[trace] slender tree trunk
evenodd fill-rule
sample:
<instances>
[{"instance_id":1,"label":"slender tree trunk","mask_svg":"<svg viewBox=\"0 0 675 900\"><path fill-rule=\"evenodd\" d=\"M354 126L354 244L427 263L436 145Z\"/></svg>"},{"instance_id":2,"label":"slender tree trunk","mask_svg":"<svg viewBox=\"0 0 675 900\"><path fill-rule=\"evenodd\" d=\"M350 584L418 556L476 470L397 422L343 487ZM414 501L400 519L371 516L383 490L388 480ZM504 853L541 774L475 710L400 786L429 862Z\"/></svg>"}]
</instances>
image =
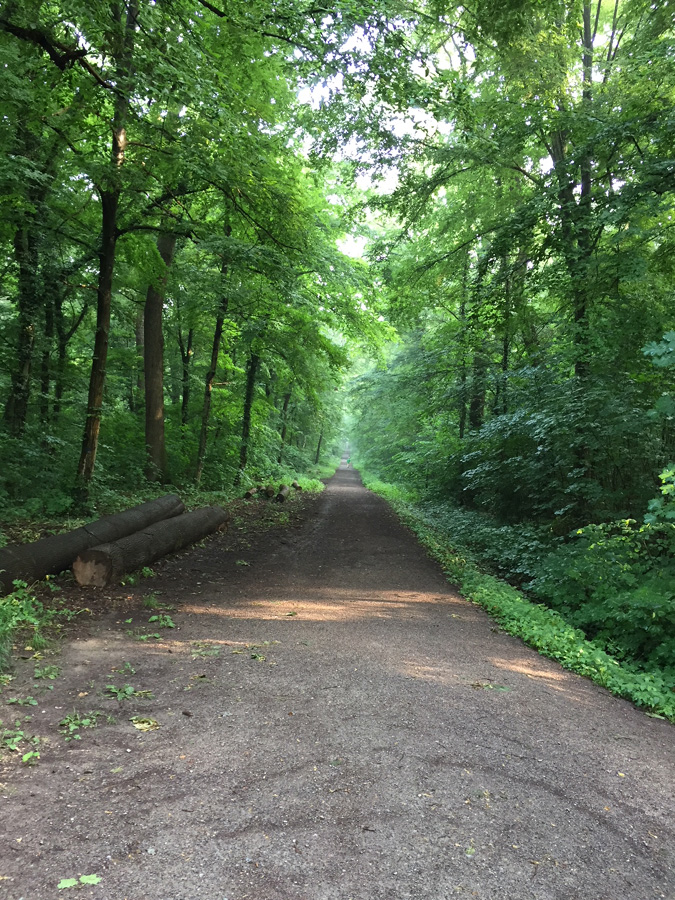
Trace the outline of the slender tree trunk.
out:
<instances>
[{"instance_id":1,"label":"slender tree trunk","mask_svg":"<svg viewBox=\"0 0 675 900\"><path fill-rule=\"evenodd\" d=\"M242 435L240 449L240 457L239 468L234 482L235 486L239 484L242 476L247 464L250 436L251 418L256 380L260 362L260 357L252 352L247 365L247 370L246 385L242 421Z\"/></svg>"},{"instance_id":2,"label":"slender tree trunk","mask_svg":"<svg viewBox=\"0 0 675 900\"><path fill-rule=\"evenodd\" d=\"M20 436L24 432L27 415L30 390L32 360L37 326L37 319L41 300L38 281L38 244L34 222L17 230L14 239L14 253L18 268L18 335L16 353L16 366L12 376L9 393L4 410L4 418L11 433Z\"/></svg>"},{"instance_id":3,"label":"slender tree trunk","mask_svg":"<svg viewBox=\"0 0 675 900\"><path fill-rule=\"evenodd\" d=\"M460 304L460 334L459 338L460 354L459 403L459 419L458 428L460 441L465 437L467 417L467 363L466 340L467 336L466 303L468 294L469 260L467 255L465 262L462 285L462 292Z\"/></svg>"},{"instance_id":4,"label":"slender tree trunk","mask_svg":"<svg viewBox=\"0 0 675 900\"><path fill-rule=\"evenodd\" d=\"M220 346L223 330L224 321L229 307L229 297L224 290L214 333L210 366L205 379L205 389L195 475L195 481L198 485L202 476L206 453L213 386L217 369ZM224 281L228 270L227 257L224 256L221 268L221 273ZM225 230L226 237L231 236L231 226L226 223Z\"/></svg>"},{"instance_id":5,"label":"slender tree trunk","mask_svg":"<svg viewBox=\"0 0 675 900\"><path fill-rule=\"evenodd\" d=\"M487 360L480 350L476 350L474 353L471 384L471 396L468 413L469 425L472 430L477 430L481 428L484 420L486 391L486 380Z\"/></svg>"},{"instance_id":6,"label":"slender tree trunk","mask_svg":"<svg viewBox=\"0 0 675 900\"><path fill-rule=\"evenodd\" d=\"M126 131L131 83L133 50L139 0L130 0L117 63L117 90L112 128L111 168L108 179L109 187L100 190L102 214L102 227L97 302L97 314L96 331L87 405L87 412L80 458L77 471L79 487L86 494L93 474L98 446L106 371L110 323L112 288L117 236L117 215L121 190L121 167L124 161L127 140ZM122 11L120 6L115 6L116 25L121 26Z\"/></svg>"},{"instance_id":7,"label":"slender tree trunk","mask_svg":"<svg viewBox=\"0 0 675 900\"><path fill-rule=\"evenodd\" d=\"M158 286L150 285L147 292L144 319L144 350L145 406L146 478L150 481L165 481L167 476L167 464L164 419L164 354L163 315L164 295L168 272L173 260L177 237L175 233L162 233L158 238L157 246L165 267L165 271Z\"/></svg>"},{"instance_id":8,"label":"slender tree trunk","mask_svg":"<svg viewBox=\"0 0 675 900\"><path fill-rule=\"evenodd\" d=\"M137 406L137 398L143 398L145 394L144 353L144 322L145 306L140 306L137 311L134 324L135 359L133 372L131 374L131 380L130 401L129 406L131 412L136 412Z\"/></svg>"},{"instance_id":9,"label":"slender tree trunk","mask_svg":"<svg viewBox=\"0 0 675 900\"><path fill-rule=\"evenodd\" d=\"M189 328L187 338L187 343L184 343L180 329L178 334L182 365L181 376L181 425L185 427L188 423L189 415L190 387L190 368L193 356L194 328Z\"/></svg>"},{"instance_id":10,"label":"slender tree trunk","mask_svg":"<svg viewBox=\"0 0 675 900\"><path fill-rule=\"evenodd\" d=\"M286 441L287 429L287 423L288 409L292 393L292 388L287 391L288 392L284 395L281 416L281 421L282 425L280 439L280 447L278 457L278 463L281 464Z\"/></svg>"},{"instance_id":11,"label":"slender tree trunk","mask_svg":"<svg viewBox=\"0 0 675 900\"><path fill-rule=\"evenodd\" d=\"M41 382L40 401L39 405L41 421L45 424L50 421L50 399L52 364L52 358L55 324L55 313L54 298L45 291L45 304L44 308L45 320L44 343L41 358Z\"/></svg>"},{"instance_id":12,"label":"slender tree trunk","mask_svg":"<svg viewBox=\"0 0 675 900\"><path fill-rule=\"evenodd\" d=\"M323 440L323 436L324 432L323 429L323 425L322 425L317 445L315 456L315 465L318 465L319 462L321 449Z\"/></svg>"},{"instance_id":13,"label":"slender tree trunk","mask_svg":"<svg viewBox=\"0 0 675 900\"><path fill-rule=\"evenodd\" d=\"M65 379L67 360L67 348L70 341L82 323L88 310L88 303L84 304L79 315L68 330L66 326L63 312L63 303L64 297L61 291L57 291L54 300L54 307L57 344L57 359L54 388L54 400L52 410L52 418L54 425L58 420L60 416L65 386Z\"/></svg>"}]
</instances>

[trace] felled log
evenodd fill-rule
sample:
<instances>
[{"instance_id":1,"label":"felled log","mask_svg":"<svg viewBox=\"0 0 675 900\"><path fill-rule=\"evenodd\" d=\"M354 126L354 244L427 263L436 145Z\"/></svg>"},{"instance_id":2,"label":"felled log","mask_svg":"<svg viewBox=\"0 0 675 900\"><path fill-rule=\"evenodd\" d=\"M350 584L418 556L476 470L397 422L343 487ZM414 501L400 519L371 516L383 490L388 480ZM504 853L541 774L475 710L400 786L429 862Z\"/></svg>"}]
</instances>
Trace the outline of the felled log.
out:
<instances>
[{"instance_id":1,"label":"felled log","mask_svg":"<svg viewBox=\"0 0 675 900\"><path fill-rule=\"evenodd\" d=\"M243 497L243 499L249 500L250 499L256 495L258 491L258 489L254 487L252 487L246 491Z\"/></svg>"},{"instance_id":2,"label":"felled log","mask_svg":"<svg viewBox=\"0 0 675 900\"><path fill-rule=\"evenodd\" d=\"M290 489L288 485L283 484L279 486L279 490L275 498L275 502L282 503L287 499L290 492Z\"/></svg>"},{"instance_id":3,"label":"felled log","mask_svg":"<svg viewBox=\"0 0 675 900\"><path fill-rule=\"evenodd\" d=\"M303 489L299 483L295 480L294 479L291 486L297 491L302 491Z\"/></svg>"},{"instance_id":4,"label":"felled log","mask_svg":"<svg viewBox=\"0 0 675 900\"><path fill-rule=\"evenodd\" d=\"M114 515L110 515L66 533L45 538L32 543L13 545L0 549L0 573L0 593L7 593L13 590L13 580L20 579L29 583L70 568L76 556L87 549L100 544L118 540L158 521L178 516L186 509L177 495L169 494Z\"/></svg>"},{"instance_id":5,"label":"felled log","mask_svg":"<svg viewBox=\"0 0 675 900\"><path fill-rule=\"evenodd\" d=\"M150 564L156 560L203 538L217 530L228 520L230 514L220 507L205 507L147 527L117 541L100 545L83 551L73 562L73 571L78 584L85 586L106 587L127 573Z\"/></svg>"},{"instance_id":6,"label":"felled log","mask_svg":"<svg viewBox=\"0 0 675 900\"><path fill-rule=\"evenodd\" d=\"M265 494L269 499L274 498L277 492L274 486L270 484L265 489Z\"/></svg>"}]
</instances>

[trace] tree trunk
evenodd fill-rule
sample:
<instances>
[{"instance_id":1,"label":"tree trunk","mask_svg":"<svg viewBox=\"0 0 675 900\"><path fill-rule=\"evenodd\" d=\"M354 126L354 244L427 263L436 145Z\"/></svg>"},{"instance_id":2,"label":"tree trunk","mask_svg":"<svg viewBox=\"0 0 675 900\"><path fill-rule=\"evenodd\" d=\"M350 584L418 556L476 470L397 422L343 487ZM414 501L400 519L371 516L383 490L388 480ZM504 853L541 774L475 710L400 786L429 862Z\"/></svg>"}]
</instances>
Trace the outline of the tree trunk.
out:
<instances>
[{"instance_id":1,"label":"tree trunk","mask_svg":"<svg viewBox=\"0 0 675 900\"><path fill-rule=\"evenodd\" d=\"M251 417L253 404L256 379L260 362L260 357L251 352L247 367L247 371L246 386L242 420L242 434L240 448L240 456L239 467L234 484L238 485L240 481L247 464L250 436Z\"/></svg>"},{"instance_id":2,"label":"tree trunk","mask_svg":"<svg viewBox=\"0 0 675 900\"><path fill-rule=\"evenodd\" d=\"M38 282L38 246L35 226L32 222L17 230L14 239L14 253L18 268L18 335L16 351L16 366L12 376L9 393L4 410L4 418L11 433L19 436L23 434L26 422L30 389L31 370L37 323L37 317L41 299Z\"/></svg>"},{"instance_id":3,"label":"tree trunk","mask_svg":"<svg viewBox=\"0 0 675 900\"><path fill-rule=\"evenodd\" d=\"M117 90L112 125L111 165L107 181L108 187L100 189L102 213L102 228L97 299L97 315L96 332L89 387L86 421L77 473L80 491L86 496L93 473L98 445L106 371L110 323L112 288L117 236L117 214L121 189L121 168L124 160L127 141L126 132L130 95L135 31L139 0L130 0L116 67ZM116 7L116 25L121 26L121 7Z\"/></svg>"},{"instance_id":4,"label":"tree trunk","mask_svg":"<svg viewBox=\"0 0 675 900\"><path fill-rule=\"evenodd\" d=\"M61 410L65 385L65 379L67 360L67 350L68 344L80 326L88 310L88 304L85 302L79 315L68 330L66 327L63 312L63 305L64 297L62 292L58 291L54 299L55 321L57 340L57 360L54 390L54 401L52 411L53 422L57 423Z\"/></svg>"},{"instance_id":5,"label":"tree trunk","mask_svg":"<svg viewBox=\"0 0 675 900\"><path fill-rule=\"evenodd\" d=\"M321 448L323 440L323 426L322 426L319 437L315 457L315 466L319 463Z\"/></svg>"},{"instance_id":6,"label":"tree trunk","mask_svg":"<svg viewBox=\"0 0 675 900\"><path fill-rule=\"evenodd\" d=\"M190 382L190 367L193 356L193 350L194 328L189 328L187 339L187 344L184 343L180 329L178 335L182 366L181 375L181 424L183 427L187 426L189 418Z\"/></svg>"},{"instance_id":7,"label":"tree trunk","mask_svg":"<svg viewBox=\"0 0 675 900\"><path fill-rule=\"evenodd\" d=\"M117 514L105 517L75 530L25 545L13 545L0 549L0 573L0 588L6 593L13 590L13 581L19 579L30 583L69 568L77 555L87 549L105 542L114 541L160 520L181 515L185 507L176 495L167 495Z\"/></svg>"},{"instance_id":8,"label":"tree trunk","mask_svg":"<svg viewBox=\"0 0 675 900\"><path fill-rule=\"evenodd\" d=\"M477 430L482 427L484 419L486 392L486 382L487 360L480 351L476 350L474 353L470 391L471 394L468 413L469 427L473 430Z\"/></svg>"},{"instance_id":9,"label":"tree trunk","mask_svg":"<svg viewBox=\"0 0 675 900\"><path fill-rule=\"evenodd\" d=\"M55 317L55 309L52 295L45 290L44 303L45 327L41 359L41 384L39 408L41 420L44 428L50 420L50 399L52 364L52 355L54 339Z\"/></svg>"},{"instance_id":10,"label":"tree trunk","mask_svg":"<svg viewBox=\"0 0 675 900\"><path fill-rule=\"evenodd\" d=\"M292 389L291 387L284 396L283 405L281 415L281 420L282 426L280 438L280 447L278 457L278 464L282 463L283 452L286 442L288 409L292 393Z\"/></svg>"},{"instance_id":11,"label":"tree trunk","mask_svg":"<svg viewBox=\"0 0 675 900\"><path fill-rule=\"evenodd\" d=\"M102 241L97 298L97 313L96 330L87 404L87 414L77 475L85 493L92 478L98 446L106 371L111 311L112 283L117 235L116 225L119 191L101 193L102 211Z\"/></svg>"},{"instance_id":12,"label":"tree trunk","mask_svg":"<svg viewBox=\"0 0 675 900\"><path fill-rule=\"evenodd\" d=\"M146 477L149 481L164 482L167 477L167 464L164 419L164 354L163 315L164 295L169 269L172 264L177 237L175 233L161 233L158 238L157 247L166 269L157 287L150 285L147 292L144 315L144 351L145 405Z\"/></svg>"},{"instance_id":13,"label":"tree trunk","mask_svg":"<svg viewBox=\"0 0 675 900\"><path fill-rule=\"evenodd\" d=\"M145 311L144 306L140 306L136 314L134 326L135 359L134 368L132 375L132 382L130 398L130 412L136 412L137 406L137 397L145 397L144 356L144 317Z\"/></svg>"},{"instance_id":14,"label":"tree trunk","mask_svg":"<svg viewBox=\"0 0 675 900\"><path fill-rule=\"evenodd\" d=\"M197 462L195 474L195 481L198 485L202 475L205 460L213 385L217 369L218 359L225 317L229 307L229 297L224 290L216 323L213 342L210 367L206 375L204 399L202 411L202 417L197 457ZM228 270L227 258L224 254L221 269L221 273L224 279ZM232 231L230 224L225 224L225 236L229 237Z\"/></svg>"},{"instance_id":15,"label":"tree trunk","mask_svg":"<svg viewBox=\"0 0 675 900\"><path fill-rule=\"evenodd\" d=\"M85 586L107 587L126 573L147 565L164 556L174 553L214 532L230 519L230 514L220 507L206 507L147 527L117 541L100 545L82 552L73 563L73 571L78 584Z\"/></svg>"}]
</instances>

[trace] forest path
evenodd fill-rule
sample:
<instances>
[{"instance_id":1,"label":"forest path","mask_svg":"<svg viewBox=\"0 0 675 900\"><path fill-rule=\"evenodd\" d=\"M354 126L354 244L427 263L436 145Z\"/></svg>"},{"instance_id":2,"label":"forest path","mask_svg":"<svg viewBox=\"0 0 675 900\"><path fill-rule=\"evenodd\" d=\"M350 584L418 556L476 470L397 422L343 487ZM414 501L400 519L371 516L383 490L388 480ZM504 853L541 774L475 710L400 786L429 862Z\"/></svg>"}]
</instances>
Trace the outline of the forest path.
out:
<instances>
[{"instance_id":1,"label":"forest path","mask_svg":"<svg viewBox=\"0 0 675 900\"><path fill-rule=\"evenodd\" d=\"M540 656L497 628L481 610L461 599L384 501L362 488L358 474L343 465L298 526L266 533L245 549L223 551L218 539L165 563L149 587L178 608L171 614L178 628L158 643L134 641L118 612L61 651L64 675L42 694L32 722L44 732L75 707L114 713L118 722L82 731L82 741L65 744L54 732L36 768L5 770L0 815L0 898L46 900L71 894L56 887L62 879L97 873L101 882L72 892L74 896L119 900L442 900L462 896L486 900L675 900L675 867L673 729ZM154 698L118 702L101 696L108 683L153 691ZM160 729L140 734L128 720L133 714L157 719Z\"/></svg>"}]
</instances>

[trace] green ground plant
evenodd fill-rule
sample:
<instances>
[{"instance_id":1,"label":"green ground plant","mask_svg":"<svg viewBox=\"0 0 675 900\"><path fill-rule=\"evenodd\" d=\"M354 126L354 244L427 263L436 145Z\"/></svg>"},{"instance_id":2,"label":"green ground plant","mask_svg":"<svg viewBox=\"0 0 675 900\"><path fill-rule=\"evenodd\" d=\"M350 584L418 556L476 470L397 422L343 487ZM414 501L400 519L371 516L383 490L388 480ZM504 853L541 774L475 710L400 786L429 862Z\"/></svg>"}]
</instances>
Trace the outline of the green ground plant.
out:
<instances>
[{"instance_id":1,"label":"green ground plant","mask_svg":"<svg viewBox=\"0 0 675 900\"><path fill-rule=\"evenodd\" d=\"M80 730L86 728L93 728L97 726L99 717L103 714L99 711L95 710L90 712L82 714L76 711L64 717L59 723L59 730L64 736L66 743L75 740L81 740Z\"/></svg>"}]
</instances>

